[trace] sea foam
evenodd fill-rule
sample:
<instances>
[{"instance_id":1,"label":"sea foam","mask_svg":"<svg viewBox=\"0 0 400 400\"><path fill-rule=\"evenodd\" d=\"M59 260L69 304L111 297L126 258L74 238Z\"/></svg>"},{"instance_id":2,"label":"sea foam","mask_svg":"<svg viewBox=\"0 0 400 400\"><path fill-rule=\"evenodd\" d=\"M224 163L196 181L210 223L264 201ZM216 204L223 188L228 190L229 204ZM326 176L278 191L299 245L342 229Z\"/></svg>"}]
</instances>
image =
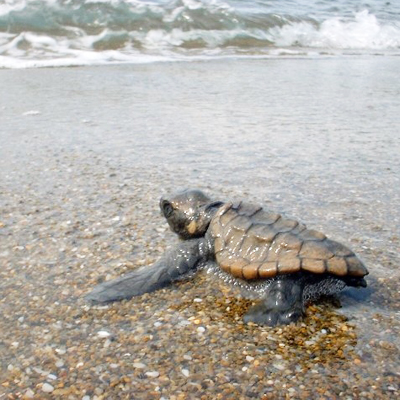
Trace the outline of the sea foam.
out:
<instances>
[{"instance_id":1,"label":"sea foam","mask_svg":"<svg viewBox=\"0 0 400 400\"><path fill-rule=\"evenodd\" d=\"M299 46L317 48L352 49L372 49L377 50L396 49L400 49L400 27L392 25L381 25L375 16L365 10L356 14L353 21L343 21L339 18L331 18L324 21L318 26L305 22L294 23L270 29L271 40L278 46Z\"/></svg>"}]
</instances>

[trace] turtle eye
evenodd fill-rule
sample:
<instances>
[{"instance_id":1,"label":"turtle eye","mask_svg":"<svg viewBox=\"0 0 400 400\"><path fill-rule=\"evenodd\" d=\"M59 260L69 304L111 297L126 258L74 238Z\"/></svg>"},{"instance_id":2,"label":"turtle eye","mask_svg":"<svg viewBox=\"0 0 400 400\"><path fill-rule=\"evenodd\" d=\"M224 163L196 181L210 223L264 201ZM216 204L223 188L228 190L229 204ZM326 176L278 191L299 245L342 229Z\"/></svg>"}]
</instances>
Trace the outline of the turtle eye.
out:
<instances>
[{"instance_id":1,"label":"turtle eye","mask_svg":"<svg viewBox=\"0 0 400 400\"><path fill-rule=\"evenodd\" d=\"M219 201L216 201L212 202L206 205L205 210L206 208L206 212L207 211L213 208L217 208L223 205L223 202Z\"/></svg>"},{"instance_id":2,"label":"turtle eye","mask_svg":"<svg viewBox=\"0 0 400 400\"><path fill-rule=\"evenodd\" d=\"M172 214L174 210L170 202L166 200L165 199L162 203L162 210L165 217L167 218L172 215Z\"/></svg>"}]
</instances>

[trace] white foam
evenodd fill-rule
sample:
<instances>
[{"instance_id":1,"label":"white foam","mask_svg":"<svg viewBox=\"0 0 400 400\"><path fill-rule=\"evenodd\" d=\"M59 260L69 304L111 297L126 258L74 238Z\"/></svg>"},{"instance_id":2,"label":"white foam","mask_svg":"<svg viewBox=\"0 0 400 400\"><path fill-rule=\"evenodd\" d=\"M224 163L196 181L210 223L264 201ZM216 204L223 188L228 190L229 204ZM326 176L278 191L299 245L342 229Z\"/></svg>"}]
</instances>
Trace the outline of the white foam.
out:
<instances>
[{"instance_id":1,"label":"white foam","mask_svg":"<svg viewBox=\"0 0 400 400\"><path fill-rule=\"evenodd\" d=\"M25 112L21 115L26 116L30 116L37 115L41 114L41 112L37 110L31 110L26 112Z\"/></svg>"},{"instance_id":2,"label":"white foam","mask_svg":"<svg viewBox=\"0 0 400 400\"><path fill-rule=\"evenodd\" d=\"M48 67L63 67L86 66L98 65L121 64L127 63L132 64L143 64L150 63L175 61L172 59L168 59L167 57L159 56L150 56L142 55L129 57L117 52L114 56L101 53L98 57L93 57L92 54L88 54L84 52L80 52L80 57L61 57L53 59L22 59L14 57L6 57L0 56L0 68L13 69L45 68Z\"/></svg>"},{"instance_id":3,"label":"white foam","mask_svg":"<svg viewBox=\"0 0 400 400\"><path fill-rule=\"evenodd\" d=\"M356 13L353 21L343 21L338 18L331 18L326 20L318 27L306 22L294 23L270 29L270 39L278 46L298 46L316 48L355 49L373 49L375 50L396 49L400 48L400 25L384 25L380 24L375 16L366 10Z\"/></svg>"},{"instance_id":4,"label":"white foam","mask_svg":"<svg viewBox=\"0 0 400 400\"><path fill-rule=\"evenodd\" d=\"M26 0L22 1L14 0L6 0L4 4L0 4L0 16L7 15L11 12L14 11L19 11L23 10L26 6Z\"/></svg>"}]
</instances>

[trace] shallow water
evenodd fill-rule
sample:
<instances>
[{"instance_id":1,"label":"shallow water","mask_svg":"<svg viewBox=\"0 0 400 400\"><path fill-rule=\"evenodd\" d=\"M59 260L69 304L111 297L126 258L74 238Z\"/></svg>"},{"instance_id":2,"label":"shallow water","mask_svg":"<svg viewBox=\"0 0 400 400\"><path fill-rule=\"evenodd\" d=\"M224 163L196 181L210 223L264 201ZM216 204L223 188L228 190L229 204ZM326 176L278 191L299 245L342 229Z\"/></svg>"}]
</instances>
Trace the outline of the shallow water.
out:
<instances>
[{"instance_id":1,"label":"shallow water","mask_svg":"<svg viewBox=\"0 0 400 400\"><path fill-rule=\"evenodd\" d=\"M325 215L328 229L343 230L343 222L336 214L343 202L358 231L366 219L363 212L368 210L373 214L367 219L380 218L382 227L378 233L364 227L363 238L377 242L388 240L391 233L399 232L399 219L394 205L399 201L399 135L397 129L400 119L398 58L377 59L361 58L311 60L307 59L187 63L109 68L33 71L28 74L4 70L0 77L5 86L9 80L13 82L14 91L4 91L2 98L3 160L6 170L10 162L16 162L14 152L21 153L19 162L24 162L23 154L33 148L38 156L45 150L98 151L117 165L140 164L143 168L151 166L177 176L173 181L166 180L162 185L172 190L184 174L186 180L212 187L216 184L228 186L258 201L271 201L276 207L313 220L318 208L333 207L332 215ZM63 82L66 78L71 82L67 87Z\"/></svg>"},{"instance_id":2,"label":"shallow water","mask_svg":"<svg viewBox=\"0 0 400 400\"><path fill-rule=\"evenodd\" d=\"M0 252L4 344L0 349L7 393L23 392L28 388L43 396L43 383L74 385L79 388L77 398L95 385L105 390L104 373L132 383L119 382L128 391L140 386L145 393L157 387L132 370L132 363L146 363L148 372L159 367L160 373L155 398L193 390L184 373L171 367L171 363L189 371L195 384L211 378L216 385L207 389L213 398L226 387L215 376L231 376L232 395L250 398L253 392L296 397L303 378L307 389L320 382L332 394L384 399L398 394L400 311L399 291L400 217L397 205L400 199L399 125L400 98L399 59L395 57L334 58L275 60L240 60L85 68L0 71L1 95L0 203L2 212L0 231L4 245ZM364 260L371 274L367 277L370 290L341 295L342 309L309 309L304 325L283 330L237 325L246 304L236 301L228 289L208 277L156 294L104 309L88 309L80 298L100 279L116 276L128 269L153 262L168 247L176 243L159 214L157 205L160 195L180 187L198 187L223 200L237 198L260 203L297 218L349 246ZM103 346L96 341L98 330L110 331L118 339ZM204 341L204 351L214 353L214 358L198 358L192 340ZM162 370L168 370L176 386L164 387ZM268 375L250 384L248 373ZM193 372L203 364L210 369L201 376ZM165 349L178 337L180 345L166 353ZM235 354L258 364L242 364ZM286 380L281 377L285 367L291 371ZM233 316L225 310L227 303L234 312ZM309 358L310 347L316 360ZM340 385L334 380L340 375Z\"/></svg>"}]
</instances>

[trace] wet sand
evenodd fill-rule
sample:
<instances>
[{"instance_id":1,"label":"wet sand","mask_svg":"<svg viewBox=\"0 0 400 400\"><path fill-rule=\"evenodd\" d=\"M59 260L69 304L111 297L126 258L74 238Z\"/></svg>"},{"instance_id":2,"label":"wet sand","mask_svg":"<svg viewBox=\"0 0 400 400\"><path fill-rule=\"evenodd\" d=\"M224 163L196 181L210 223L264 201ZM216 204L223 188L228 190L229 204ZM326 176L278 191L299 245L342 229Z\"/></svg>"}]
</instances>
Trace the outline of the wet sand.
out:
<instances>
[{"instance_id":1,"label":"wet sand","mask_svg":"<svg viewBox=\"0 0 400 400\"><path fill-rule=\"evenodd\" d=\"M0 356L1 364L0 399L36 398L97 399L219 399L341 398L390 399L399 396L400 338L400 210L400 173L398 132L400 104L399 59L377 59L265 60L84 68L0 71L1 95L0 254ZM81 297L100 281L113 278L139 266L150 264L177 242L158 212L158 197L178 187L198 187L223 200L244 198L290 215L350 246L364 261L369 269L368 290L341 294L341 308L332 300L308 306L305 320L294 326L271 328L242 324L241 317L252 302L241 298L239 292L206 273L159 292L103 307L89 307Z\"/></svg>"}]
</instances>

